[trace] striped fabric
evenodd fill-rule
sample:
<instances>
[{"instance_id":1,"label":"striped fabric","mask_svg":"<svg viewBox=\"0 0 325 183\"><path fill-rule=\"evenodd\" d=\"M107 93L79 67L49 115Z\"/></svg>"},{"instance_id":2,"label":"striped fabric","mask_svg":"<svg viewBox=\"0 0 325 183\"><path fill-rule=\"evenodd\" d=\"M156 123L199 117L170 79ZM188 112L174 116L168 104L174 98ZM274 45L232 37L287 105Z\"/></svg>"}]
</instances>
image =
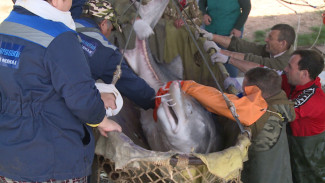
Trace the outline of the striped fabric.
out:
<instances>
[{"instance_id":1,"label":"striped fabric","mask_svg":"<svg viewBox=\"0 0 325 183\"><path fill-rule=\"evenodd\" d=\"M31 182L19 181L15 181L11 179L1 176L0 177L0 183L87 183L87 177L77 178L70 179L66 180L59 180L51 179L45 182Z\"/></svg>"}]
</instances>

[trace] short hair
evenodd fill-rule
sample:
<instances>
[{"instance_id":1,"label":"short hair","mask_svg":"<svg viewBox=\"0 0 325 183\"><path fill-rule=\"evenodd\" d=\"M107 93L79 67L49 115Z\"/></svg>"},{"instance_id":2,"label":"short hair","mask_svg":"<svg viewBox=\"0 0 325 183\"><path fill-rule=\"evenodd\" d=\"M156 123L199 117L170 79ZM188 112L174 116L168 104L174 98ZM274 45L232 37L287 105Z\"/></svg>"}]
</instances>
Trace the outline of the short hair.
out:
<instances>
[{"instance_id":1,"label":"short hair","mask_svg":"<svg viewBox=\"0 0 325 183\"><path fill-rule=\"evenodd\" d=\"M298 66L299 70L307 70L309 74L310 79L314 80L320 74L324 68L324 59L321 54L316 51L312 50L297 50L293 52L292 55L299 55L301 58L298 63Z\"/></svg>"},{"instance_id":2,"label":"short hair","mask_svg":"<svg viewBox=\"0 0 325 183\"><path fill-rule=\"evenodd\" d=\"M273 70L268 68L257 67L252 69L251 69L245 73L245 76L247 83L246 83L248 86L255 85L259 88L262 92L263 97L266 98L273 96L277 94L281 91L281 85L282 79L277 72Z\"/></svg>"},{"instance_id":3,"label":"short hair","mask_svg":"<svg viewBox=\"0 0 325 183\"><path fill-rule=\"evenodd\" d=\"M296 34L294 28L287 24L278 24L274 25L271 29L272 30L279 30L280 32L278 39L278 41L282 41L284 40L288 43L287 48L288 50L292 44L293 45L295 40Z\"/></svg>"}]
</instances>

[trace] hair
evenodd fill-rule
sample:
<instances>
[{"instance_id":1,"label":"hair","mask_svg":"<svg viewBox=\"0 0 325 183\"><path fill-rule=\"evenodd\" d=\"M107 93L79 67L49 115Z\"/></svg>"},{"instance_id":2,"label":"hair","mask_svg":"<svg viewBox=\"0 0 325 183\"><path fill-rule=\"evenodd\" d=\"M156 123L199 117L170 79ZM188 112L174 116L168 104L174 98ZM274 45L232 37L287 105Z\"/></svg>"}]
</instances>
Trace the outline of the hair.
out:
<instances>
[{"instance_id":1,"label":"hair","mask_svg":"<svg viewBox=\"0 0 325 183\"><path fill-rule=\"evenodd\" d=\"M287 24L276 24L270 29L273 30L279 30L280 32L279 36L278 37L278 41L283 41L284 39L287 43L287 49L289 49L291 45L293 45L295 40L296 34L294 28Z\"/></svg>"},{"instance_id":2,"label":"hair","mask_svg":"<svg viewBox=\"0 0 325 183\"><path fill-rule=\"evenodd\" d=\"M297 50L293 52L292 55L299 55L301 58L298 63L298 66L299 70L307 70L309 74L310 79L314 80L322 71L324 67L324 59L321 54L313 50Z\"/></svg>"},{"instance_id":3,"label":"hair","mask_svg":"<svg viewBox=\"0 0 325 183\"><path fill-rule=\"evenodd\" d=\"M245 73L245 77L247 82L247 86L256 85L262 92L263 97L266 98L273 96L277 94L281 91L281 84L282 80L278 73L277 72L273 70L268 68L257 67L252 69L251 69Z\"/></svg>"}]
</instances>

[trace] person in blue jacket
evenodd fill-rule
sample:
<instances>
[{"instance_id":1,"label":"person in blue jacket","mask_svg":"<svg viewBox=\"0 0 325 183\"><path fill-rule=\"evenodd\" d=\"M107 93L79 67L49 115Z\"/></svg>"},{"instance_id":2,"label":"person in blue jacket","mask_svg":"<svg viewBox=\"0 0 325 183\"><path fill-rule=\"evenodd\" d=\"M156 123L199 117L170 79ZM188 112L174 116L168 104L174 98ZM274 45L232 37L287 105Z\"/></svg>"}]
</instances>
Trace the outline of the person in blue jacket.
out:
<instances>
[{"instance_id":1,"label":"person in blue jacket","mask_svg":"<svg viewBox=\"0 0 325 183\"><path fill-rule=\"evenodd\" d=\"M107 131L121 131L121 127L113 121L106 118L104 104L92 78L88 64L75 31L75 25L70 13L71 0L17 0L13 10L7 18L0 25L0 155L0 182L75 182L79 183L86 182L86 178L91 172L91 166L94 154L95 144L91 126L97 126L101 134L105 136Z\"/></svg>"},{"instance_id":2,"label":"person in blue jacket","mask_svg":"<svg viewBox=\"0 0 325 183\"><path fill-rule=\"evenodd\" d=\"M121 29L117 23L115 11L111 4L107 1L91 0L86 4L81 18L75 20L77 30L81 39L82 47L89 63L93 79L97 80L100 79L109 84L112 80L116 68L120 63L122 56L118 48L110 43L108 39L113 28L117 31L121 31ZM143 109L154 108L155 92L142 78L138 77L128 65L123 58L121 65L122 74L120 79L117 81L116 86L120 93L128 98Z\"/></svg>"}]
</instances>

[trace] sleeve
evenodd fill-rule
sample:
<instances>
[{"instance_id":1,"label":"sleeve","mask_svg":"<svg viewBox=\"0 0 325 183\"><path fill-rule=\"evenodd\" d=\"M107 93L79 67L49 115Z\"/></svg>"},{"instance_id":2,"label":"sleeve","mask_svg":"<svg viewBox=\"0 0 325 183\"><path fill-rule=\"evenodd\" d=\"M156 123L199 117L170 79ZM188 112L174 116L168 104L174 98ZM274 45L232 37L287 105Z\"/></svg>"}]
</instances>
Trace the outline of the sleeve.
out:
<instances>
[{"instance_id":1,"label":"sleeve","mask_svg":"<svg viewBox=\"0 0 325 183\"><path fill-rule=\"evenodd\" d=\"M230 51L233 51L243 53L251 53L251 54L263 56L267 54L265 50L265 45L259 45L255 43L250 42L234 36L231 39L231 41L227 49Z\"/></svg>"},{"instance_id":2,"label":"sleeve","mask_svg":"<svg viewBox=\"0 0 325 183\"><path fill-rule=\"evenodd\" d=\"M105 109L100 94L95 86L95 82L91 77L90 70L82 49L76 35L72 32L67 32L60 35L54 39L47 49L44 62L51 76L51 80L53 84L55 91L64 98L66 104L73 114L83 121L85 123L96 124L101 122L105 115Z\"/></svg>"},{"instance_id":3,"label":"sleeve","mask_svg":"<svg viewBox=\"0 0 325 183\"><path fill-rule=\"evenodd\" d=\"M248 61L250 61L261 65L270 68L277 70L285 70L283 69L287 66L289 59L290 58L284 59L281 56L276 58L272 58L264 57L248 53L245 56L245 60Z\"/></svg>"},{"instance_id":4,"label":"sleeve","mask_svg":"<svg viewBox=\"0 0 325 183\"><path fill-rule=\"evenodd\" d=\"M201 9L202 15L208 14L207 13L206 9L207 7L207 0L199 0L198 4L200 11Z\"/></svg>"},{"instance_id":5,"label":"sleeve","mask_svg":"<svg viewBox=\"0 0 325 183\"><path fill-rule=\"evenodd\" d=\"M136 75L133 71L127 64L123 58L121 66L122 73L120 79L116 82L116 87L122 95L127 97L139 106L144 109L154 108L155 91L141 78ZM114 52L105 56L105 63L102 64L104 71L99 78L103 80L106 83L111 83L116 68L119 63L122 56L118 50L113 51L111 48L110 50ZM105 52L108 53L108 48Z\"/></svg>"},{"instance_id":6,"label":"sleeve","mask_svg":"<svg viewBox=\"0 0 325 183\"><path fill-rule=\"evenodd\" d=\"M241 30L243 28L246 21L250 12L251 8L251 4L250 0L238 0L239 4L241 8L241 13L234 26L237 30Z\"/></svg>"}]
</instances>

